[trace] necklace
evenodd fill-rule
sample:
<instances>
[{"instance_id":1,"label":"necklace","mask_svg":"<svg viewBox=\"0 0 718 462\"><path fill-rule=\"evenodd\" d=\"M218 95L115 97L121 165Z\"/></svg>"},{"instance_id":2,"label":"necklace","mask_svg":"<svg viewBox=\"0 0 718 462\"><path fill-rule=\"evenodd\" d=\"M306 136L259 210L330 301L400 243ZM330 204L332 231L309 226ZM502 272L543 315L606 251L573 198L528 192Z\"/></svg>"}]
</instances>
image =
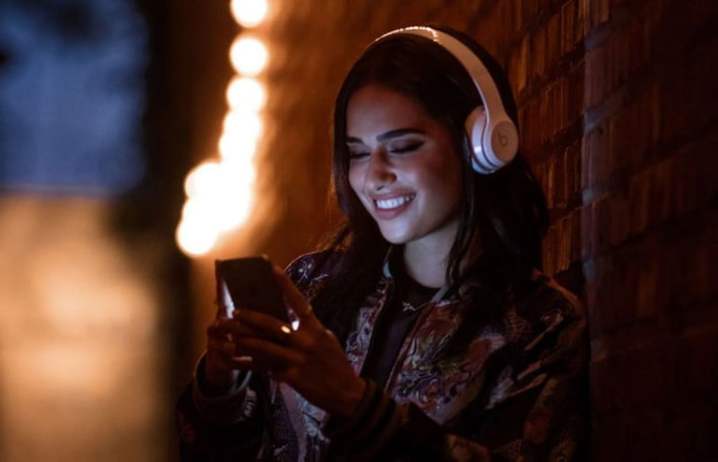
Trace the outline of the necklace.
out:
<instances>
[{"instance_id":1,"label":"necklace","mask_svg":"<svg viewBox=\"0 0 718 462\"><path fill-rule=\"evenodd\" d=\"M408 302L404 301L402 303L402 311L405 312L415 312L422 306L415 306Z\"/></svg>"}]
</instances>

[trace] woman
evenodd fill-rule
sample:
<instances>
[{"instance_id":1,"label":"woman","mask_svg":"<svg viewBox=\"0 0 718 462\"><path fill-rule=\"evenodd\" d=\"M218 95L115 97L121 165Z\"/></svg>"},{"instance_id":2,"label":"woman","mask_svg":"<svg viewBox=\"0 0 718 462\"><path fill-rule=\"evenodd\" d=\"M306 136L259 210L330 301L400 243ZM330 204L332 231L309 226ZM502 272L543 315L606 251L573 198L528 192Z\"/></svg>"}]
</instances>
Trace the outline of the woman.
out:
<instances>
[{"instance_id":1,"label":"woman","mask_svg":"<svg viewBox=\"0 0 718 462\"><path fill-rule=\"evenodd\" d=\"M396 32L370 45L350 71L338 95L334 115L333 179L338 202L348 221L325 250L298 258L286 271L276 270L289 310L297 316L299 328L291 329L275 319L249 310L237 310L233 320L218 318L208 330L208 351L198 365L195 381L181 397L177 408L184 460L581 460L585 455L586 414L586 332L578 299L541 272L541 241L548 225L544 195L520 154L492 174L479 174L473 167L478 152L466 132L466 120L484 103L466 68L446 48L425 37ZM457 38L479 56L495 82L509 118L516 122L515 104L501 67L470 39L452 30L435 28L429 32Z\"/></svg>"}]
</instances>

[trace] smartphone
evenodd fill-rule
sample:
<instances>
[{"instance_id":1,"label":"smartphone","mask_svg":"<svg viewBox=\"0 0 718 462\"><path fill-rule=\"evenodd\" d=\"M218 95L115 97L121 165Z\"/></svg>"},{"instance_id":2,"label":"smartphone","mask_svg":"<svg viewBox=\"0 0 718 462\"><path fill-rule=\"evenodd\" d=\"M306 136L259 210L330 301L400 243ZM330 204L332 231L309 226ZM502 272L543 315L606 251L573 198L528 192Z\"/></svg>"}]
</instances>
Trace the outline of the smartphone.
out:
<instances>
[{"instance_id":1,"label":"smartphone","mask_svg":"<svg viewBox=\"0 0 718 462\"><path fill-rule=\"evenodd\" d=\"M289 322L281 291L273 272L272 265L266 256L252 257L215 261L215 272L217 287L217 298L220 309L223 309L226 316L231 318L234 308L249 309L271 315L285 322Z\"/></svg>"}]
</instances>

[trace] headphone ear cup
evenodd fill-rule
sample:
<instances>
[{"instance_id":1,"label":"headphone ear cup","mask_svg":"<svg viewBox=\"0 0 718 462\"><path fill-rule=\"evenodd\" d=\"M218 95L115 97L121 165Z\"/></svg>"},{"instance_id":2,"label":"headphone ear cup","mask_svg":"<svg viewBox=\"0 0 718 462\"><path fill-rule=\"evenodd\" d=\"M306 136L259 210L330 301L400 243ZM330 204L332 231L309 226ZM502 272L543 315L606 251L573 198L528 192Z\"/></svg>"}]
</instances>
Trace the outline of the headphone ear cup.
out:
<instances>
[{"instance_id":1,"label":"headphone ear cup","mask_svg":"<svg viewBox=\"0 0 718 462\"><path fill-rule=\"evenodd\" d=\"M489 174L493 171L487 161L486 157L487 153L484 151L483 140L487 123L485 110L483 106L477 106L469 115L465 122L465 128L469 137L472 151L471 156L471 161L472 167L477 173L484 174Z\"/></svg>"}]
</instances>

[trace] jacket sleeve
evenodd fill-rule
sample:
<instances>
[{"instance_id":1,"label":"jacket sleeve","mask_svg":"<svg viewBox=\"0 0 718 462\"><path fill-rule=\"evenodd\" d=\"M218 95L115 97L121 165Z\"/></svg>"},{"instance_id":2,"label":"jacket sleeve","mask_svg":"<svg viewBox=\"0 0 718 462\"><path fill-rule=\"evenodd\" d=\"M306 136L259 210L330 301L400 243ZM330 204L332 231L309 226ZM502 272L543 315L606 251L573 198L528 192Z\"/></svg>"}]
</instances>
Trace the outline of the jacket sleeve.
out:
<instances>
[{"instance_id":1,"label":"jacket sleeve","mask_svg":"<svg viewBox=\"0 0 718 462\"><path fill-rule=\"evenodd\" d=\"M262 423L267 406L261 404L262 395L257 393L262 387L257 377L248 372L240 376L238 382L226 395L210 397L204 390L204 355L196 367L194 380L187 386L177 402L176 411L177 426L179 437L181 461L210 461L255 460L260 450L264 431Z\"/></svg>"},{"instance_id":2,"label":"jacket sleeve","mask_svg":"<svg viewBox=\"0 0 718 462\"><path fill-rule=\"evenodd\" d=\"M586 423L588 419L586 369L588 353L585 321L581 315L558 314L552 323L522 347L520 352L502 369L480 395L455 422L448 426L440 426L412 403L398 404L371 381L353 419L341 422L331 418L325 430L342 452L353 454L352 460L494 461L560 461L583 460L587 433Z\"/></svg>"}]
</instances>

